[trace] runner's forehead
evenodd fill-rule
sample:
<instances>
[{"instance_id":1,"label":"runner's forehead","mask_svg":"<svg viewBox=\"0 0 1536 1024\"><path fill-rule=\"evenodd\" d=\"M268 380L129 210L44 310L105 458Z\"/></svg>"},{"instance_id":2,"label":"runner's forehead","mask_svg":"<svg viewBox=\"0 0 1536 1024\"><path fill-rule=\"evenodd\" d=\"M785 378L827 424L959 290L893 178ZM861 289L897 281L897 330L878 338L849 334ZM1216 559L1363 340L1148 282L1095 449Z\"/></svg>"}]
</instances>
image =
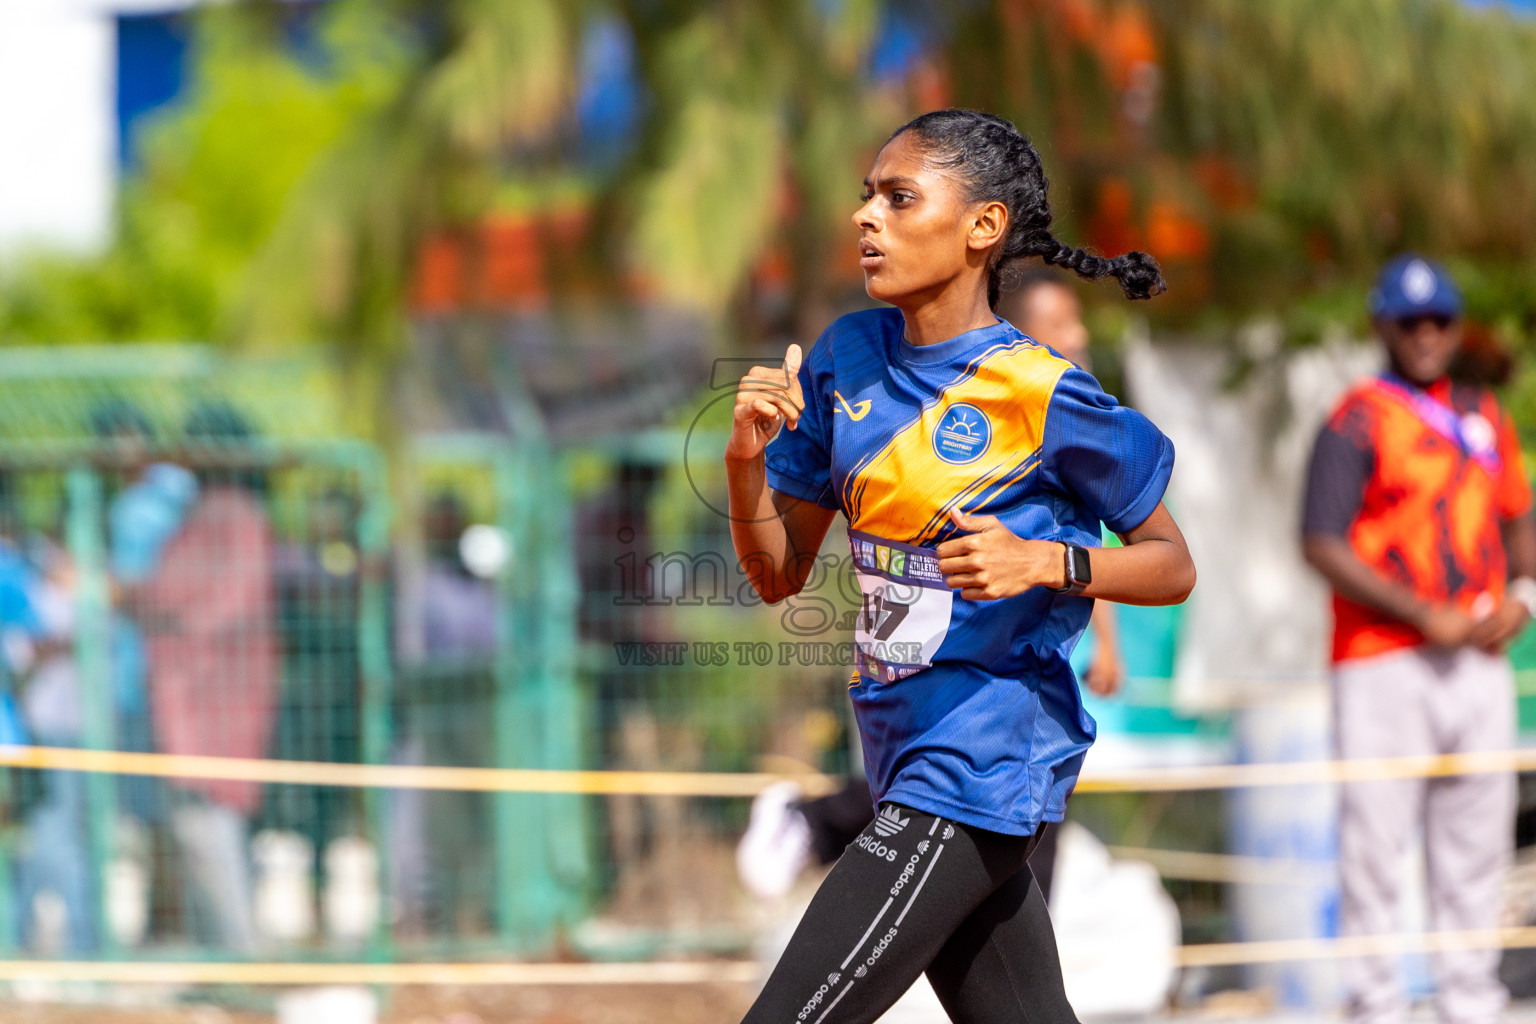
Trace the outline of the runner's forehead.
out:
<instances>
[{"instance_id":1,"label":"runner's forehead","mask_svg":"<svg viewBox=\"0 0 1536 1024\"><path fill-rule=\"evenodd\" d=\"M925 154L904 134L886 143L877 155L870 171L862 181L866 190L875 187L885 190L902 187L919 188L932 183L936 173L930 169Z\"/></svg>"}]
</instances>

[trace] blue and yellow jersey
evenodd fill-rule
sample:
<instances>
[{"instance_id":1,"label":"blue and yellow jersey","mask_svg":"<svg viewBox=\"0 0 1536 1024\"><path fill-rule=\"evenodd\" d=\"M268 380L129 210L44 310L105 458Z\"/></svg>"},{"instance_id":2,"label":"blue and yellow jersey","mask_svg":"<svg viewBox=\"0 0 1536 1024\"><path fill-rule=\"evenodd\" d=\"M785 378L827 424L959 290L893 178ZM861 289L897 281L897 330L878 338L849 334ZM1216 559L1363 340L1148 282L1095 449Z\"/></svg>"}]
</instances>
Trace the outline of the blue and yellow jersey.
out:
<instances>
[{"instance_id":1,"label":"blue and yellow jersey","mask_svg":"<svg viewBox=\"0 0 1536 1024\"><path fill-rule=\"evenodd\" d=\"M769 486L780 492L845 513L851 552L864 600L855 635L858 668L850 686L873 795L982 828L1016 834L1031 834L1042 821L1059 821L1096 727L1082 705L1068 658L1089 619L1092 601L1036 588L1003 601L969 601L944 585L934 547L957 534L949 510L996 516L1017 536L1099 546L1101 524L1121 534L1143 523L1163 497L1173 464L1172 443L1144 417L1117 404L1089 375L1003 321L924 348L905 342L901 311L889 308L853 313L834 322L810 349L799 374L807 406L796 431L782 430L765 452Z\"/></svg>"}]
</instances>

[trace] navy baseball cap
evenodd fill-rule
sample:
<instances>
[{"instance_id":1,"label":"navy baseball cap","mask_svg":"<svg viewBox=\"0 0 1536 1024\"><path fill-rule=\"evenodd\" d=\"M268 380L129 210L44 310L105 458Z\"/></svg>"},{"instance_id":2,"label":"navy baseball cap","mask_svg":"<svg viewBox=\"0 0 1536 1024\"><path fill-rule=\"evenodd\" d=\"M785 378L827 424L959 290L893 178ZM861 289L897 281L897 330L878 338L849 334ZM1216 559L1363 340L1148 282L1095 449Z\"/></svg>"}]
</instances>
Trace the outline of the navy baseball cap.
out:
<instances>
[{"instance_id":1,"label":"navy baseball cap","mask_svg":"<svg viewBox=\"0 0 1536 1024\"><path fill-rule=\"evenodd\" d=\"M1373 318L1391 320L1414 316L1432 316L1459 317L1463 311L1463 299L1460 291L1446 270L1436 263L1415 254L1407 253L1394 258L1383 267L1369 297L1369 309Z\"/></svg>"}]
</instances>

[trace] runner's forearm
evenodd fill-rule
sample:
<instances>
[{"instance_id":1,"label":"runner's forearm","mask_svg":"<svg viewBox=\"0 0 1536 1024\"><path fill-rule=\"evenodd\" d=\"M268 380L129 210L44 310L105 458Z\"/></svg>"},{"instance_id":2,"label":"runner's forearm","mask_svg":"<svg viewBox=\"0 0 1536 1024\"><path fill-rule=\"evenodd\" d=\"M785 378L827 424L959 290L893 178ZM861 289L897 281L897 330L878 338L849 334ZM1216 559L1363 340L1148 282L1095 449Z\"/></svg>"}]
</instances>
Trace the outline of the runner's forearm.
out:
<instances>
[{"instance_id":1,"label":"runner's forearm","mask_svg":"<svg viewBox=\"0 0 1536 1024\"><path fill-rule=\"evenodd\" d=\"M1146 539L1117 548L1096 549L1091 553L1092 582L1084 591L1085 596L1124 604L1143 605L1163 605L1180 603L1187 598L1195 583L1195 569L1188 552L1180 541L1160 537Z\"/></svg>"},{"instance_id":2,"label":"runner's forearm","mask_svg":"<svg viewBox=\"0 0 1536 1024\"><path fill-rule=\"evenodd\" d=\"M1196 570L1182 533L1164 505L1160 503L1147 520L1121 537L1124 547L1096 549L1091 556L1093 582L1084 590L1085 596L1126 604L1143 605L1166 605L1180 603L1188 597L1196 582Z\"/></svg>"},{"instance_id":3,"label":"runner's forearm","mask_svg":"<svg viewBox=\"0 0 1536 1024\"><path fill-rule=\"evenodd\" d=\"M752 586L767 603L774 604L798 592L804 585L834 512L776 494L767 484L764 457L760 454L754 458L742 460L726 457L730 527L733 547Z\"/></svg>"}]
</instances>

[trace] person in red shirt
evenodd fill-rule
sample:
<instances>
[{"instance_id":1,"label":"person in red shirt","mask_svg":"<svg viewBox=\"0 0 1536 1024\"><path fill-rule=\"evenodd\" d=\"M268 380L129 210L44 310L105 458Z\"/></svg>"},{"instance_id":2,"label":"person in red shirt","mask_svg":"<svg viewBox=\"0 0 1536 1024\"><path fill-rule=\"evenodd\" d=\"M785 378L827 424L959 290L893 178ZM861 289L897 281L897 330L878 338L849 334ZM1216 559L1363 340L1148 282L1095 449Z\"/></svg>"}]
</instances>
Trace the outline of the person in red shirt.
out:
<instances>
[{"instance_id":1,"label":"person in red shirt","mask_svg":"<svg viewBox=\"0 0 1536 1024\"><path fill-rule=\"evenodd\" d=\"M1514 677L1504 651L1536 613L1536 529L1531 516L1532 496L1512 422L1486 387L1454 382L1446 374L1462 338L1462 297L1448 274L1434 263L1409 253L1386 264L1370 297L1374 330L1385 348L1390 368L1348 390L1318 436L1309 469L1302 527L1304 555L1333 589L1334 631L1332 646L1335 744L1340 758L1398 757L1509 749L1514 743ZM1496 927L1500 887L1513 853L1514 776L1495 774L1350 783L1342 786L1339 830L1343 936L1396 931L1402 857L1417 825L1424 830L1432 927L1440 931ZM1508 997L1496 976L1500 950L1448 950L1435 957L1440 1018L1458 1024L1497 1021ZM1351 1019L1362 1024L1394 1024L1407 1018L1407 1004L1397 982L1394 958L1362 957L1347 966Z\"/></svg>"}]
</instances>

